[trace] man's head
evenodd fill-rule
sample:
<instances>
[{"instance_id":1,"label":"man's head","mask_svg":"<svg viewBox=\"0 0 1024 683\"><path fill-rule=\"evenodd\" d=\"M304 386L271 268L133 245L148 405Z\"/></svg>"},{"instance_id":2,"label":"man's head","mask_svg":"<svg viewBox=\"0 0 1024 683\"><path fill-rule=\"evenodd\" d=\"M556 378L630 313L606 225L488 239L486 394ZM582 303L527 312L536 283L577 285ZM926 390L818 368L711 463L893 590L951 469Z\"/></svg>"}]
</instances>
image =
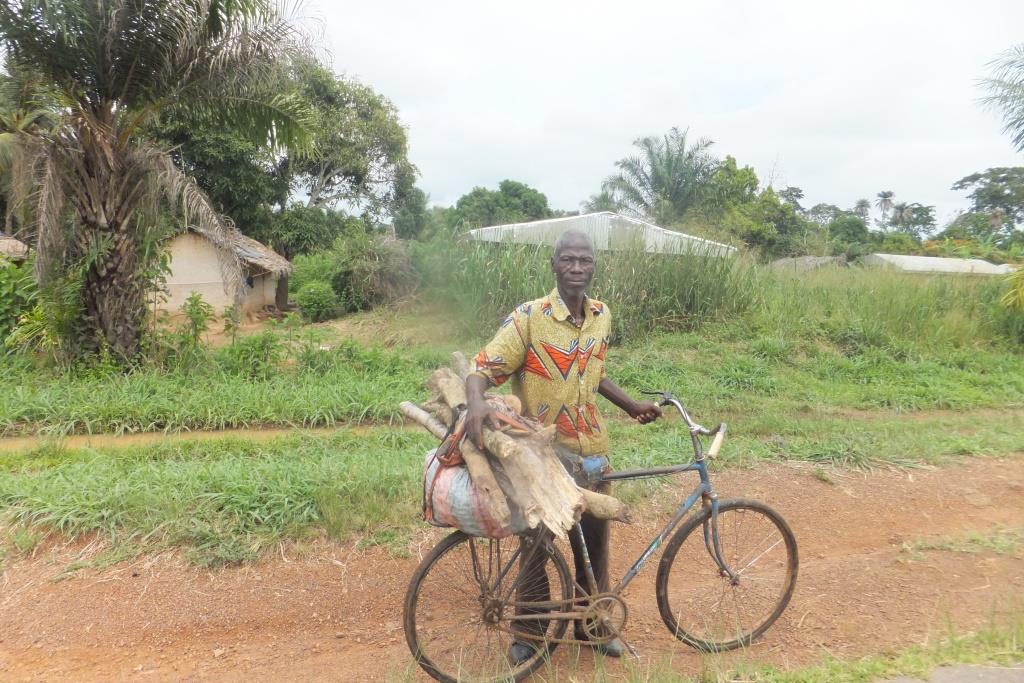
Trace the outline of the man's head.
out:
<instances>
[{"instance_id":1,"label":"man's head","mask_svg":"<svg viewBox=\"0 0 1024 683\"><path fill-rule=\"evenodd\" d=\"M593 278L596 262L595 251L591 239L582 231L570 229L564 232L555 243L551 264L559 291L565 296L573 296L583 294Z\"/></svg>"}]
</instances>

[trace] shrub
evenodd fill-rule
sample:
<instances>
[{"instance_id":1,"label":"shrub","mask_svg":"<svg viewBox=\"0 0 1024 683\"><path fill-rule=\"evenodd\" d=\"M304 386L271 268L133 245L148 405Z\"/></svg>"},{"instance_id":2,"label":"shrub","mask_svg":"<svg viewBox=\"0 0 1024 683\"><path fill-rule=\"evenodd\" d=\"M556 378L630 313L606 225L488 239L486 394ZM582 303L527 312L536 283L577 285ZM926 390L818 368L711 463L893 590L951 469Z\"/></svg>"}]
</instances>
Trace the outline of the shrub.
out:
<instances>
[{"instance_id":1,"label":"shrub","mask_svg":"<svg viewBox=\"0 0 1024 683\"><path fill-rule=\"evenodd\" d=\"M304 317L311 322L320 322L331 318L336 314L338 307L338 297L330 284L323 281L313 281L306 284L301 288L296 296L296 301L300 308Z\"/></svg>"},{"instance_id":2,"label":"shrub","mask_svg":"<svg viewBox=\"0 0 1024 683\"><path fill-rule=\"evenodd\" d=\"M27 312L36 296L36 288L32 272L31 264L16 265L0 256L0 339L6 337L16 325L20 316Z\"/></svg>"},{"instance_id":3,"label":"shrub","mask_svg":"<svg viewBox=\"0 0 1024 683\"><path fill-rule=\"evenodd\" d=\"M225 373L255 379L266 379L272 375L277 364L283 359L286 350L285 345L278 335L271 330L266 330L258 334L238 339L235 344L221 349L216 352L215 358L218 365Z\"/></svg>"}]
</instances>

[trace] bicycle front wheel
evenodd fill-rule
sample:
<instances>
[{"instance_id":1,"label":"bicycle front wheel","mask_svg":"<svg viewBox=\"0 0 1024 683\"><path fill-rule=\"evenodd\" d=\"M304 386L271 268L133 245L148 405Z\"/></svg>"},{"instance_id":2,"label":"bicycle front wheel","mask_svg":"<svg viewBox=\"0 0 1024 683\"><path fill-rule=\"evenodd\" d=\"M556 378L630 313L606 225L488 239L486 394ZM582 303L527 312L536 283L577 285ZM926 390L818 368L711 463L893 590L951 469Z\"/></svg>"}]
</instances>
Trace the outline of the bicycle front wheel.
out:
<instances>
[{"instance_id":1,"label":"bicycle front wheel","mask_svg":"<svg viewBox=\"0 0 1024 683\"><path fill-rule=\"evenodd\" d=\"M706 508L683 525L670 541L660 562L656 585L658 604L664 623L678 639L697 649L707 652L725 651L748 645L759 636L782 614L792 595L797 577L798 559L795 537L785 520L774 510L758 502L738 499L720 502L717 520L721 556L725 563L737 575L735 581L717 565L711 550L712 536L710 508Z\"/></svg>"},{"instance_id":2,"label":"bicycle front wheel","mask_svg":"<svg viewBox=\"0 0 1024 683\"><path fill-rule=\"evenodd\" d=\"M573 581L563 556L546 537L536 536L498 540L472 537L457 530L441 541L425 558L413 576L405 599L404 620L406 640L418 664L432 677L446 683L463 682L519 681L539 667L564 635L569 621L561 618L544 618L545 613L565 612L573 593ZM533 646L532 654L523 661L514 661L510 655L514 641Z\"/></svg>"}]
</instances>

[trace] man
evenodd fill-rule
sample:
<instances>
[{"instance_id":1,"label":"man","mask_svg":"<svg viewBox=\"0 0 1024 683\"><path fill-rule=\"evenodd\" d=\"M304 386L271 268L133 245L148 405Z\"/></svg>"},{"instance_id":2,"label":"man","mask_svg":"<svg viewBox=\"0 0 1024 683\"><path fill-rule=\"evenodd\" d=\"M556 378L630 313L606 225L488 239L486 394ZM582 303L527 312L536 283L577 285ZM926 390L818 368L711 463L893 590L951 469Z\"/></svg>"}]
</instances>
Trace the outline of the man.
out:
<instances>
[{"instance_id":1,"label":"man","mask_svg":"<svg viewBox=\"0 0 1024 683\"><path fill-rule=\"evenodd\" d=\"M556 446L578 484L607 493L611 483L598 481L608 469L608 435L596 401L597 393L644 425L662 416L659 408L651 402L634 400L605 375L604 363L611 331L609 306L585 295L596 267L595 251L588 235L572 229L562 234L555 244L551 264L557 287L545 297L520 305L502 324L496 335L475 358L474 371L467 377L467 430L472 441L480 447L482 424L498 426L483 395L488 386L498 386L511 378L512 388L522 401L524 413L548 425L556 424ZM581 523L599 593L609 589L608 564L609 522L584 515ZM578 584L588 586L582 554L575 534L570 534ZM533 646L525 639L512 645L509 657L517 664L533 655ZM617 639L598 647L605 655L619 657L625 646ZM543 566L523 569L523 574L543 570ZM544 595L522 599L546 600ZM577 638L584 634L577 624Z\"/></svg>"}]
</instances>

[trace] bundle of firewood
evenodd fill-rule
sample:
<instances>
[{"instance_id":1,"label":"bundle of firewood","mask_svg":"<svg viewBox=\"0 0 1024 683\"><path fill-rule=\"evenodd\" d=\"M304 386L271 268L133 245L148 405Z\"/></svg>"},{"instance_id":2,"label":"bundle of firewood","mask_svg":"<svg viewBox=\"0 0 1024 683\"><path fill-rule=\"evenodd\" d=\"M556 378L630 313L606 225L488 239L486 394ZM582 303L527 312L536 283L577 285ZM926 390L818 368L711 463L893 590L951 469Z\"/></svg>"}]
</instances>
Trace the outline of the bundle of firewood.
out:
<instances>
[{"instance_id":1,"label":"bundle of firewood","mask_svg":"<svg viewBox=\"0 0 1024 683\"><path fill-rule=\"evenodd\" d=\"M628 521L627 509L618 499L578 487L553 449L555 426L523 434L506 433L485 425L483 431L484 450L479 449L467 438L460 444L461 454L477 495L484 499L496 521L503 526L508 526L512 517L510 502L520 511L528 527L532 529L542 524L560 537L573 527L583 512L604 519ZM440 439L444 439L453 410L466 405L465 380L469 366L461 353L454 353L453 368L440 368L431 375L428 385L432 392L432 399L422 407L404 401L400 407L405 415L423 426ZM512 397L503 397L509 400L502 406L515 411L519 403Z\"/></svg>"}]
</instances>

